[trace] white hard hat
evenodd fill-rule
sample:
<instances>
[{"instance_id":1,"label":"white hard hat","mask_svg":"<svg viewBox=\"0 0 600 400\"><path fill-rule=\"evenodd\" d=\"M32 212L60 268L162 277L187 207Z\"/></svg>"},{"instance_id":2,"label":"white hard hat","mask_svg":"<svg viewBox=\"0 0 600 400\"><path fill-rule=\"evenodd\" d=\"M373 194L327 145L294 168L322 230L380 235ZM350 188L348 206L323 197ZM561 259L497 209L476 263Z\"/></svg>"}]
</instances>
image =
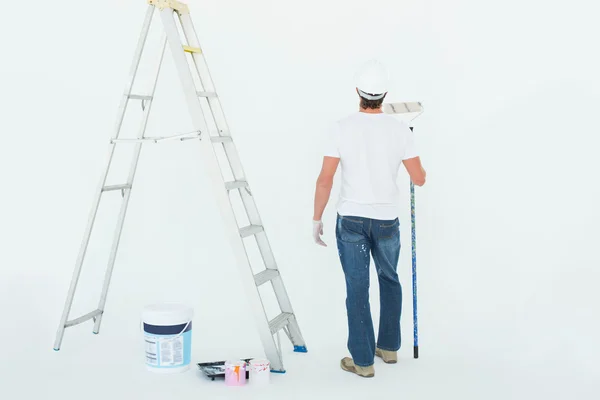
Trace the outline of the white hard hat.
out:
<instances>
[{"instance_id":1,"label":"white hard hat","mask_svg":"<svg viewBox=\"0 0 600 400\"><path fill-rule=\"evenodd\" d=\"M362 65L357 72L356 77L356 87L358 88L360 96L370 100L377 100L383 98L388 89L389 81L389 72L383 64L374 58Z\"/></svg>"}]
</instances>

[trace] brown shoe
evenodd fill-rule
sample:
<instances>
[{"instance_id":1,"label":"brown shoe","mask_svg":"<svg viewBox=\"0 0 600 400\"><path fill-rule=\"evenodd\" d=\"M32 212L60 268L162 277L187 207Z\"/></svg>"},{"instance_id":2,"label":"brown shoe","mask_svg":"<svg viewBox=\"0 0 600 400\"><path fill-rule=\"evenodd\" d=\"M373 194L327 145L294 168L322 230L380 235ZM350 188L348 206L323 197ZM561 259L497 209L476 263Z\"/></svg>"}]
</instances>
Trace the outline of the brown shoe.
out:
<instances>
[{"instance_id":1,"label":"brown shoe","mask_svg":"<svg viewBox=\"0 0 600 400\"><path fill-rule=\"evenodd\" d=\"M348 357L344 357L341 361L341 368L346 371L354 373L362 377L369 378L374 376L374 367L373 365L366 367L359 366L355 365L352 359Z\"/></svg>"},{"instance_id":2,"label":"brown shoe","mask_svg":"<svg viewBox=\"0 0 600 400\"><path fill-rule=\"evenodd\" d=\"M396 363L397 363L397 352L395 351L389 351L376 348L376 350L375 355L381 358L384 362L389 364Z\"/></svg>"}]
</instances>

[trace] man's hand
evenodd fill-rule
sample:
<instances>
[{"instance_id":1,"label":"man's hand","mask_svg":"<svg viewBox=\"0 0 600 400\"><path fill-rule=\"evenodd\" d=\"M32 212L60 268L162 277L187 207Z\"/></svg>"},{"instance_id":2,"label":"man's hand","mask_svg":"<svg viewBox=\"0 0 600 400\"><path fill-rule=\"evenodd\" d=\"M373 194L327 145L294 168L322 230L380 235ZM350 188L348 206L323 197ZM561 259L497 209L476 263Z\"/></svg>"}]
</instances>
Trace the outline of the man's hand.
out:
<instances>
[{"instance_id":1,"label":"man's hand","mask_svg":"<svg viewBox=\"0 0 600 400\"><path fill-rule=\"evenodd\" d=\"M323 225L322 221L314 221L313 219L313 237L316 244L323 246L328 246L321 240L321 235L323 235Z\"/></svg>"}]
</instances>

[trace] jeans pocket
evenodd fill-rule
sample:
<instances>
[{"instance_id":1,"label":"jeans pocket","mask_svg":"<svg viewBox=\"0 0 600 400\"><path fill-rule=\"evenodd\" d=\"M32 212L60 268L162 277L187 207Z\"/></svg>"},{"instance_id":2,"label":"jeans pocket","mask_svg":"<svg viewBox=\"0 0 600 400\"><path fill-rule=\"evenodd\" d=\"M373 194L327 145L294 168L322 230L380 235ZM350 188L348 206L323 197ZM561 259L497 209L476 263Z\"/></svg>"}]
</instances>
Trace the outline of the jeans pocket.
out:
<instances>
[{"instance_id":1,"label":"jeans pocket","mask_svg":"<svg viewBox=\"0 0 600 400\"><path fill-rule=\"evenodd\" d=\"M379 239L388 239L393 238L397 236L399 236L399 222L400 221L396 220L394 222L388 223L381 223L379 226Z\"/></svg>"},{"instance_id":2,"label":"jeans pocket","mask_svg":"<svg viewBox=\"0 0 600 400\"><path fill-rule=\"evenodd\" d=\"M354 243L359 242L365 239L363 232L363 225L362 221L359 221L345 218L341 218L340 223L339 235L339 239L345 242Z\"/></svg>"}]
</instances>

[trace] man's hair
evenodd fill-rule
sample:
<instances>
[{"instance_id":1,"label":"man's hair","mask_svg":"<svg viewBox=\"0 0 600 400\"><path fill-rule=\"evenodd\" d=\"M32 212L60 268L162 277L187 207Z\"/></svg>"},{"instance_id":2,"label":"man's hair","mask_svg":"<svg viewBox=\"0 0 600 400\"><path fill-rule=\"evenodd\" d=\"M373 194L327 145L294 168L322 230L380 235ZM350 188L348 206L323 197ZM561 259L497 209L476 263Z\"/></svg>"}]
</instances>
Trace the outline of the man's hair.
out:
<instances>
[{"instance_id":1,"label":"man's hair","mask_svg":"<svg viewBox=\"0 0 600 400\"><path fill-rule=\"evenodd\" d=\"M361 108L366 109L377 109L381 107L384 100L385 98L385 94L381 99L375 100L370 100L363 98L365 97L360 96L360 104Z\"/></svg>"}]
</instances>

